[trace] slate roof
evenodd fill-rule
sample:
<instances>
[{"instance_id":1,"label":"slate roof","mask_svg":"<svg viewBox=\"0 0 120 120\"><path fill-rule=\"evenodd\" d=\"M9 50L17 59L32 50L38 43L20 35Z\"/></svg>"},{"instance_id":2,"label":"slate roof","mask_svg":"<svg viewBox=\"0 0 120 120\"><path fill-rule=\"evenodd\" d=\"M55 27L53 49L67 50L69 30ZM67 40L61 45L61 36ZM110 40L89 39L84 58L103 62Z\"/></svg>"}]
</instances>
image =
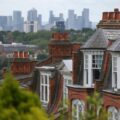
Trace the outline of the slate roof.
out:
<instances>
[{"instance_id":1,"label":"slate roof","mask_svg":"<svg viewBox=\"0 0 120 120\"><path fill-rule=\"evenodd\" d=\"M108 40L116 40L120 38L120 30L118 29L103 29L103 31L106 36Z\"/></svg>"},{"instance_id":2,"label":"slate roof","mask_svg":"<svg viewBox=\"0 0 120 120\"><path fill-rule=\"evenodd\" d=\"M116 52L120 52L120 39L119 39L115 41L107 50Z\"/></svg>"},{"instance_id":3,"label":"slate roof","mask_svg":"<svg viewBox=\"0 0 120 120\"><path fill-rule=\"evenodd\" d=\"M103 49L107 48L108 44L108 40L114 40L112 41L119 39L120 39L120 30L116 29L99 29L101 28L97 29L97 31L89 38L91 39L87 39L89 40L80 48L85 49L97 49L95 48L99 49Z\"/></svg>"},{"instance_id":4,"label":"slate roof","mask_svg":"<svg viewBox=\"0 0 120 120\"><path fill-rule=\"evenodd\" d=\"M104 29L97 29L97 31L89 38L91 39L87 39L89 40L80 48L83 49L97 49L95 48L99 49L103 49L107 48L108 42L107 36L105 34L103 30Z\"/></svg>"}]
</instances>

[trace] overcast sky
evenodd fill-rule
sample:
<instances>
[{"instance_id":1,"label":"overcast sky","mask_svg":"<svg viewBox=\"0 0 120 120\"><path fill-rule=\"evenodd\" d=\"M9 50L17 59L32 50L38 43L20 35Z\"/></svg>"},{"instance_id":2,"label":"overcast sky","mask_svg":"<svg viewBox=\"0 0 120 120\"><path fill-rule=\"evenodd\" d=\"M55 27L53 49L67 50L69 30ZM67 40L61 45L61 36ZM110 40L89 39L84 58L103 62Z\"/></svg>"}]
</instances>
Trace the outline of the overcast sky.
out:
<instances>
[{"instance_id":1,"label":"overcast sky","mask_svg":"<svg viewBox=\"0 0 120 120\"><path fill-rule=\"evenodd\" d=\"M21 10L24 17L27 15L27 11L32 8L36 8L38 11L38 13L43 15L43 20L46 21L47 21L49 15L49 11L52 10L53 10L55 15L57 16L60 12L64 13L65 17L67 16L67 11L70 9L74 9L76 14L81 15L81 12L83 8L89 8L90 10L90 19L93 21L98 22L101 18L102 12L105 11L113 11L114 8L120 8L120 0L0 0L0 15L12 15L12 11L15 10Z\"/></svg>"}]
</instances>

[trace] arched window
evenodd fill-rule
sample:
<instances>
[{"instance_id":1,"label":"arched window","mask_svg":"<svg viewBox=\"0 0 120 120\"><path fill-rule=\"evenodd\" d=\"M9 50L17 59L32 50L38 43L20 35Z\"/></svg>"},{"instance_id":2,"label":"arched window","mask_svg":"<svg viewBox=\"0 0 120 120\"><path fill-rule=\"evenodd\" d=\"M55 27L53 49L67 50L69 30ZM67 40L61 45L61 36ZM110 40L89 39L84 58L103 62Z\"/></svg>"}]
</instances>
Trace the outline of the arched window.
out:
<instances>
[{"instance_id":1,"label":"arched window","mask_svg":"<svg viewBox=\"0 0 120 120\"><path fill-rule=\"evenodd\" d=\"M72 103L72 116L73 120L80 120L81 114L83 114L83 113L85 109L85 105L84 101L80 100L76 99L78 100L73 100Z\"/></svg>"},{"instance_id":2,"label":"arched window","mask_svg":"<svg viewBox=\"0 0 120 120\"><path fill-rule=\"evenodd\" d=\"M109 114L108 120L120 120L120 117L119 112L115 107L111 106L108 108L108 116Z\"/></svg>"}]
</instances>

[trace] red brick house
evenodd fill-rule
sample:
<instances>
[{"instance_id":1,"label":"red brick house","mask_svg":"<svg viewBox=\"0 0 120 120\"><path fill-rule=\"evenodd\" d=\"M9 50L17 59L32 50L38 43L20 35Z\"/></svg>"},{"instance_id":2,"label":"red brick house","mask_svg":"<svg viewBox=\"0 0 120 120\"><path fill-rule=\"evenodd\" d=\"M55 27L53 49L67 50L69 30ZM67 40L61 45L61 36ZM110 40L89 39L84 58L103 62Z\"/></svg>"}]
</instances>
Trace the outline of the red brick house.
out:
<instances>
[{"instance_id":1,"label":"red brick house","mask_svg":"<svg viewBox=\"0 0 120 120\"><path fill-rule=\"evenodd\" d=\"M120 67L119 63L120 57L120 12L117 8L112 12L104 12L101 20L98 25L98 28L93 35L89 38L85 44L81 46L80 44L72 43L68 40L68 34L63 32L57 32L52 35L52 39L49 44L49 57L47 60L43 61L38 64L34 73L34 79L31 86L32 90L38 94L43 106L47 109L48 113L54 113L56 117L58 117L60 108L60 104L62 101L65 108L69 108L72 116L71 117L76 120L80 120L79 113L84 111L87 107L87 96L92 95L96 89L98 91L101 93L103 100L103 104L107 111L112 113L109 120L120 120L119 111L120 113L120 84L119 77ZM70 107L63 101L67 99L70 101Z\"/></svg>"},{"instance_id":2,"label":"red brick house","mask_svg":"<svg viewBox=\"0 0 120 120\"><path fill-rule=\"evenodd\" d=\"M28 88L30 84L30 80L31 81L33 76L32 74L34 70L36 63L37 62L35 58L35 54L38 49L39 48L35 45L25 45L21 43L4 44L1 43L1 48L0 52L2 53L1 56L2 57L7 61L5 65L3 67L1 71L2 71L2 75L3 77L5 72L6 74L6 70L10 70L11 72L20 83L22 87L26 87ZM30 53L29 52L29 51L34 51Z\"/></svg>"},{"instance_id":3,"label":"red brick house","mask_svg":"<svg viewBox=\"0 0 120 120\"><path fill-rule=\"evenodd\" d=\"M36 69L34 75L34 79L31 87L33 91L37 93L39 95L41 103L47 109L48 113L54 113L57 118L59 116L59 112L60 104L63 103L63 99L69 98L68 97L68 91L67 86L68 84L72 84L72 58L73 52L77 52L80 48L80 43L73 43L69 41L69 38L67 33L63 32L55 32L57 33L53 33L51 41L49 43L49 58L37 64ZM66 106L65 102L64 105Z\"/></svg>"},{"instance_id":4,"label":"red brick house","mask_svg":"<svg viewBox=\"0 0 120 120\"><path fill-rule=\"evenodd\" d=\"M120 26L119 28L120 20L120 11L117 9L115 9L114 12L105 12L103 13L103 17L99 24L98 23L98 28L94 34L87 41L83 46L81 46L80 52L76 54L73 58L73 77L74 84L68 86L68 93L70 102L70 106L71 114L73 119L80 120L80 118L79 113L83 111L87 108L87 104L86 100L87 96L93 94L94 90L96 90L102 92L103 100L103 104L107 111L111 112L111 116L110 116L109 120L118 120L120 119L119 112L120 108L119 104L120 102L119 87L120 82L119 81L119 52L119 47L120 39L119 41L120 35ZM76 65L80 67L76 68ZM77 63L75 62L74 61L78 61ZM74 69L77 69L77 71L75 70ZM74 109L75 111L72 110Z\"/></svg>"}]
</instances>

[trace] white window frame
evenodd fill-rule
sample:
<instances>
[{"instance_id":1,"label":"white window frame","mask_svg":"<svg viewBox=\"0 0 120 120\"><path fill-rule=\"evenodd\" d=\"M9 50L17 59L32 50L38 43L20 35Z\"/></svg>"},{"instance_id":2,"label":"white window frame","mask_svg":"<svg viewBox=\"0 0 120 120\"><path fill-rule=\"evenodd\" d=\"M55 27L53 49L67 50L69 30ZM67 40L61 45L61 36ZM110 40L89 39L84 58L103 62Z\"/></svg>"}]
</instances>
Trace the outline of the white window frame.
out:
<instances>
[{"instance_id":1,"label":"white window frame","mask_svg":"<svg viewBox=\"0 0 120 120\"><path fill-rule=\"evenodd\" d=\"M84 114L85 108L85 102L83 100L75 99L77 100L73 100L72 103L72 119L75 120L80 120L80 115Z\"/></svg>"},{"instance_id":2,"label":"white window frame","mask_svg":"<svg viewBox=\"0 0 120 120\"><path fill-rule=\"evenodd\" d=\"M104 52L103 50L91 50L87 51L87 50L82 52L84 52L84 74L83 72L84 76L83 74L84 78L84 86L91 87L95 86L94 85L93 74L93 70L96 69L101 70L103 60L103 56ZM95 57L95 62L93 65L93 54ZM95 65L97 66L94 66Z\"/></svg>"},{"instance_id":3,"label":"white window frame","mask_svg":"<svg viewBox=\"0 0 120 120\"><path fill-rule=\"evenodd\" d=\"M48 104L49 102L49 93L50 95L49 86L49 82L50 74L45 73L41 73L40 76L40 99L42 103ZM47 91L47 96L46 94Z\"/></svg>"}]
</instances>

